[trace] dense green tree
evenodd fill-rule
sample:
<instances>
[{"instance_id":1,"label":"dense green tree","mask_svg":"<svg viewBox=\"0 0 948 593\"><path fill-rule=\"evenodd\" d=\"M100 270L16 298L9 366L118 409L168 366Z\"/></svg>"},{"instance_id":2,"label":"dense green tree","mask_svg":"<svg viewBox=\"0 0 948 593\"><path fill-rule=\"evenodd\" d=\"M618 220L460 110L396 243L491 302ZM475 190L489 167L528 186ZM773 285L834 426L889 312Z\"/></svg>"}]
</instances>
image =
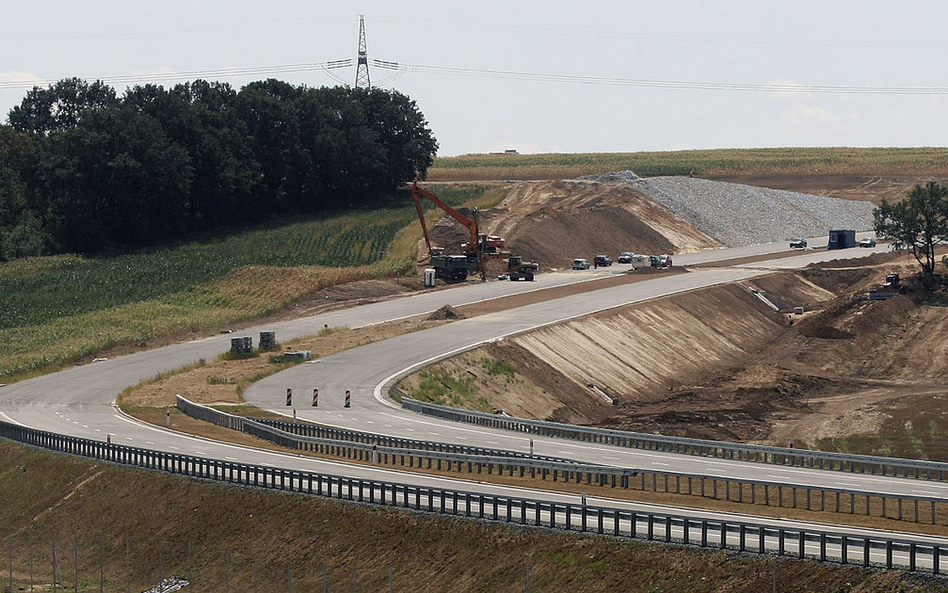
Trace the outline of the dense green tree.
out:
<instances>
[{"instance_id":1,"label":"dense green tree","mask_svg":"<svg viewBox=\"0 0 948 593\"><path fill-rule=\"evenodd\" d=\"M112 88L100 82L89 83L75 78L61 81L46 89L34 88L9 115L10 127L0 127L0 257L16 257L46 249L93 252L105 249L137 247L236 222L255 221L273 214L351 208L394 198L400 185L425 175L438 146L416 104L401 93L379 90L295 86L273 79L251 83L237 91L226 84L199 80L166 89L157 85L135 86L118 98Z\"/></svg>"},{"instance_id":2,"label":"dense green tree","mask_svg":"<svg viewBox=\"0 0 948 593\"><path fill-rule=\"evenodd\" d=\"M77 125L84 115L95 110L114 108L118 103L114 89L100 81L89 83L78 78L70 78L59 81L48 88L34 87L27 95L20 105L13 107L8 116L9 123L19 131L34 134L47 134L51 132L67 130Z\"/></svg>"},{"instance_id":3,"label":"dense green tree","mask_svg":"<svg viewBox=\"0 0 948 593\"><path fill-rule=\"evenodd\" d=\"M48 222L52 236L64 250L86 252L121 246L137 246L180 237L183 230L191 172L189 158L185 150L169 140L155 118L129 108L91 113L73 129L58 133L41 168L50 206Z\"/></svg>"},{"instance_id":4,"label":"dense green tree","mask_svg":"<svg viewBox=\"0 0 948 593\"><path fill-rule=\"evenodd\" d=\"M26 256L43 254L47 241L40 219L36 212L39 207L35 202L34 182L36 165L34 147L30 137L7 126L0 126L0 261Z\"/></svg>"},{"instance_id":5,"label":"dense green tree","mask_svg":"<svg viewBox=\"0 0 948 593\"><path fill-rule=\"evenodd\" d=\"M940 186L937 182L929 182L924 187L917 184L903 201L890 203L884 199L879 207L874 210L874 225L877 236L892 243L894 250L909 250L921 266L924 288L931 290L934 284L935 248L941 243L948 240L948 188Z\"/></svg>"}]
</instances>

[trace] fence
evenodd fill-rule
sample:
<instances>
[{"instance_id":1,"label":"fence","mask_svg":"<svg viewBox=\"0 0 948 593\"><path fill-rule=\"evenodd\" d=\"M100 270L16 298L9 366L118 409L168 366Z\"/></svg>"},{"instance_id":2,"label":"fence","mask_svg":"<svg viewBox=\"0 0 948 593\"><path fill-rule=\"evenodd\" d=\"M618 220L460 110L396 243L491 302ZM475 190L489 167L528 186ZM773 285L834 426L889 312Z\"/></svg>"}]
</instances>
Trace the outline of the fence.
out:
<instances>
[{"instance_id":1,"label":"fence","mask_svg":"<svg viewBox=\"0 0 948 593\"><path fill-rule=\"evenodd\" d=\"M473 474L482 474L576 483L599 487L631 489L717 499L732 502L870 516L904 521L948 524L948 500L935 496L898 495L842 488L817 487L805 484L775 483L771 481L742 479L639 468L605 466L554 459L442 452L438 447L446 444L423 441L410 441L424 448L409 449L333 439L302 436L246 418L235 416L191 402L178 395L178 407L193 417L244 432L289 448L374 464ZM327 430L320 426L281 422L285 425L291 424L296 432ZM332 429L331 435L349 437L350 431ZM359 439L372 433L354 432Z\"/></svg>"},{"instance_id":2,"label":"fence","mask_svg":"<svg viewBox=\"0 0 948 593\"><path fill-rule=\"evenodd\" d=\"M944 552L941 546L929 542L786 528L734 521L727 521L549 501L345 477L155 451L46 432L0 421L0 437L61 452L200 479L406 509L423 512L563 530L765 554L787 555L823 561L942 573L941 563Z\"/></svg>"},{"instance_id":3,"label":"fence","mask_svg":"<svg viewBox=\"0 0 948 593\"><path fill-rule=\"evenodd\" d=\"M948 472L948 463L818 451L657 435L579 426L457 409L402 397L402 406L406 409L434 417L510 431L611 445L615 446L698 456L849 472L940 481L944 481Z\"/></svg>"}]
</instances>

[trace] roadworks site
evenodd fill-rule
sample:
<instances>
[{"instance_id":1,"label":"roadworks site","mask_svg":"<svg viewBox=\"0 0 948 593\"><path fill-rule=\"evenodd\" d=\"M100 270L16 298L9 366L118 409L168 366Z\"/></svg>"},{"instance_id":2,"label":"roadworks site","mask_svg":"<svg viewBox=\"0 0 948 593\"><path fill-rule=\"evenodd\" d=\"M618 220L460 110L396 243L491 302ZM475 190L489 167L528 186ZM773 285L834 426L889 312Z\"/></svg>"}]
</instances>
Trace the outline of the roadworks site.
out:
<instances>
[{"instance_id":1,"label":"roadworks site","mask_svg":"<svg viewBox=\"0 0 948 593\"><path fill-rule=\"evenodd\" d=\"M694 291L603 312L485 345L436 363L401 379L392 393L469 409L624 430L866 453L948 461L944 442L948 400L943 378L948 371L948 310L941 292L929 299L913 288L914 263L903 254L876 254ZM367 516L317 500L286 503L310 517L300 522L298 511L271 505L272 496L168 479L153 488L141 473L92 465L62 474L68 490L31 502L37 525L46 525L43 508L69 505L75 491L97 500L106 482L126 480L173 495L200 517L221 517L226 505L249 505L256 526L274 525L273 542L290 536L294 547L323 548L335 556L326 561L339 579L361 564L368 582L387 583L383 567L407 562L412 574L399 574L417 590L500 590L522 579L523 551L529 549L535 576L545 569L543 590L761 591L779 578L784 590L913 591L940 587L940 583L913 581L897 571L890 574L704 552L682 555L682 551L512 529L489 530L483 525L374 510ZM658 201L626 174L618 178L516 183L502 203L481 213L488 232L504 236L517 251L546 270L565 268L572 258L631 250L640 253L684 253L740 244L741 229L720 227L722 201L708 213ZM212 438L274 449L255 438L198 422L172 409L175 394L237 414L267 415L244 404L240 393L252 382L287 367L282 357L263 353L249 358L222 358L156 377L124 392L119 401L125 412L164 426L168 409L172 428ZM367 328L334 328L281 346L309 350L317 358L389 337L571 294L687 270L617 270L603 279L466 306ZM322 290L269 321L395 297L422 289L418 278L356 282ZM851 213L850 225L861 229L871 222L871 203L858 200L842 205L815 196L799 201L813 228L786 228L781 218L758 224L767 241L825 233L844 209ZM747 512L749 507L713 500L696 501L629 490L627 498ZM889 300L869 301L866 293L895 271L905 279L907 291ZM275 573L281 566L281 551L245 541L239 552L245 560L261 554ZM383 551L410 532L417 533L425 558L405 557L404 545L395 559ZM464 240L464 229L442 219L432 233L439 245L450 245ZM145 515L182 546L189 530L152 510ZM721 183L723 193L742 203L765 191ZM551 568L578 561L584 574L565 577ZM907 530L902 522L878 520L866 526ZM207 560L200 569L219 576L225 567ZM225 551L207 544L208 556L223 556ZM234 578L250 578L247 561ZM110 517L103 529L125 530ZM795 511L783 508L773 514L790 517ZM103 470L111 473L108 481L95 480ZM1 450L7 456L38 454ZM348 536L358 530L366 531L361 539ZM679 185L703 180L675 179ZM819 518L834 523L839 515Z\"/></svg>"}]
</instances>

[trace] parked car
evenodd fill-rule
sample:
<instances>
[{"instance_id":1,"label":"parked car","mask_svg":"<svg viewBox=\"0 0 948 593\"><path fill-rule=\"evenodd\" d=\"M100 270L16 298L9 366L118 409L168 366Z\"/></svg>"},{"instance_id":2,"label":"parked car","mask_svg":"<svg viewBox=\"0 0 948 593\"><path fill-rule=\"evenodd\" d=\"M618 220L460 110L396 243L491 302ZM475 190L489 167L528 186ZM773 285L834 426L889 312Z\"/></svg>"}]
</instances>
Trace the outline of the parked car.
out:
<instances>
[{"instance_id":1,"label":"parked car","mask_svg":"<svg viewBox=\"0 0 948 593\"><path fill-rule=\"evenodd\" d=\"M572 269L575 270L585 270L590 268L590 264L588 260L579 258L573 260Z\"/></svg>"},{"instance_id":2,"label":"parked car","mask_svg":"<svg viewBox=\"0 0 948 593\"><path fill-rule=\"evenodd\" d=\"M620 254L617 259L618 263L623 264L628 264L632 263L632 260L634 256L634 252L627 251Z\"/></svg>"},{"instance_id":3,"label":"parked car","mask_svg":"<svg viewBox=\"0 0 948 593\"><path fill-rule=\"evenodd\" d=\"M613 265L613 262L611 258L605 255L597 255L594 259L595 267L605 267Z\"/></svg>"},{"instance_id":4,"label":"parked car","mask_svg":"<svg viewBox=\"0 0 948 593\"><path fill-rule=\"evenodd\" d=\"M790 248L795 249L803 249L807 248L807 243L806 239L802 238L796 238L791 240L789 244Z\"/></svg>"},{"instance_id":5,"label":"parked car","mask_svg":"<svg viewBox=\"0 0 948 593\"><path fill-rule=\"evenodd\" d=\"M871 237L867 237L860 240L859 245L860 247L864 247L871 248L876 246L876 239Z\"/></svg>"}]
</instances>

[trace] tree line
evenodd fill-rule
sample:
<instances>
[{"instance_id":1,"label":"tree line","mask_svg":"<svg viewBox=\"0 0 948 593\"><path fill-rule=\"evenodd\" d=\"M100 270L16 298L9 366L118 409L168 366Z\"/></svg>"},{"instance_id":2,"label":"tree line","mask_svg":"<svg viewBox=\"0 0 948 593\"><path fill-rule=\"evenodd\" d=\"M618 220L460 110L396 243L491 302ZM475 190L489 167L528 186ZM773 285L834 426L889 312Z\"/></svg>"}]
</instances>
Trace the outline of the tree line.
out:
<instances>
[{"instance_id":1,"label":"tree line","mask_svg":"<svg viewBox=\"0 0 948 593\"><path fill-rule=\"evenodd\" d=\"M8 125L0 125L0 260L59 252L97 253L104 250L132 248L180 238L227 224L252 222L275 215L348 209L396 200L395 189L418 176L424 178L438 145L415 102L394 90L294 86L274 79L251 83L237 90L225 83L199 80L167 88L153 85L131 87L121 97L109 85L72 78L32 91L8 113Z\"/></svg>"},{"instance_id":2,"label":"tree line","mask_svg":"<svg viewBox=\"0 0 948 593\"><path fill-rule=\"evenodd\" d=\"M905 250L912 254L921 267L922 272L921 279L923 288L930 291L936 288L936 250L948 243L948 188L935 181L929 181L924 186L917 184L902 201L891 203L883 199L879 207L874 209L874 230L879 238L889 241L894 249L898 251Z\"/></svg>"}]
</instances>

